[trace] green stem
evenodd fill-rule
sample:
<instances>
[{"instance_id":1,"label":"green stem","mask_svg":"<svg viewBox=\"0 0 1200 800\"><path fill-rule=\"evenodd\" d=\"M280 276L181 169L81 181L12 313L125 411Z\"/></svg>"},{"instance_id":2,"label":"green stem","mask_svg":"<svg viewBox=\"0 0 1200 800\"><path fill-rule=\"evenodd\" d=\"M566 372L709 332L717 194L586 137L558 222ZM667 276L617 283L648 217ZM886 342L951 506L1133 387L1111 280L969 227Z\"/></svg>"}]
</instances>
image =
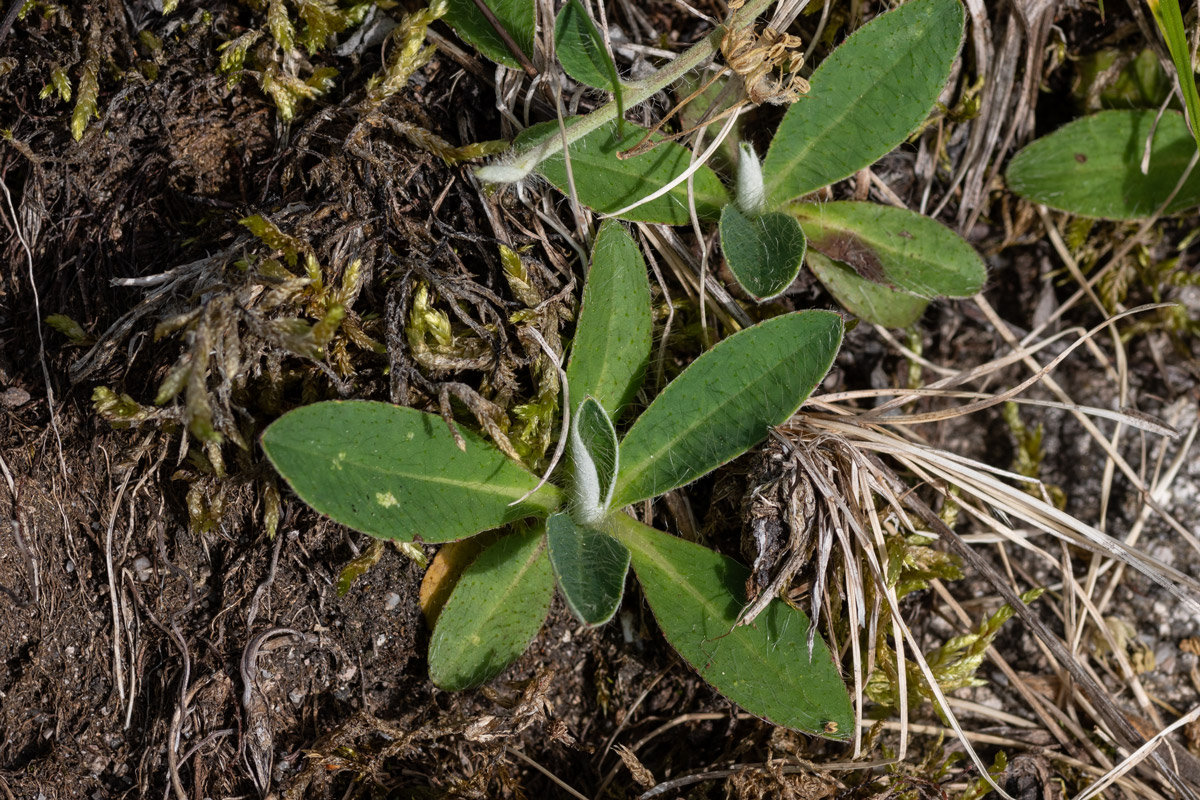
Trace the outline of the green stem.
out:
<instances>
[{"instance_id":1,"label":"green stem","mask_svg":"<svg viewBox=\"0 0 1200 800\"><path fill-rule=\"evenodd\" d=\"M734 14L728 25L718 26L707 36L653 74L639 82L625 84L626 93L623 104L614 100L566 125L564 136L550 136L509 158L506 163L505 177L492 173L489 167L482 167L478 173L481 179L491 182L510 182L524 177L542 161L622 115L625 107L631 108L647 100L711 58L719 49L727 30L738 30L752 24L756 18L774 4L777 0L748 0L744 6Z\"/></svg>"}]
</instances>

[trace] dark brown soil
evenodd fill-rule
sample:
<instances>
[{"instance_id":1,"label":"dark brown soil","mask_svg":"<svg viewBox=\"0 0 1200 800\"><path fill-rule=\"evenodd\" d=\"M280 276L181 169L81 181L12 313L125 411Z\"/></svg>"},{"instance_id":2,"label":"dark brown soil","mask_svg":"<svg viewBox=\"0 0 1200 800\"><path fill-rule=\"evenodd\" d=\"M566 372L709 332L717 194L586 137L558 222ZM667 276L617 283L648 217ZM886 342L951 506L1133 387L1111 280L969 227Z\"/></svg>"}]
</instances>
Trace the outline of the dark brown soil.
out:
<instances>
[{"instance_id":1,"label":"dark brown soil","mask_svg":"<svg viewBox=\"0 0 1200 800\"><path fill-rule=\"evenodd\" d=\"M960 765L934 780L932 768L913 767L910 778L872 783L881 774L728 767L791 757L802 764L845 761L848 749L748 719L678 662L632 587L616 622L594 631L581 627L557 600L549 622L525 656L484 690L452 694L436 690L425 677L428 632L416 600L423 570L392 547L341 596L338 574L371 540L316 515L278 484L256 444L263 426L295 404L340 396L381 399L437 411L446 385L462 425L477 419L483 396L529 400L536 354L508 319L521 305L502 277L497 243L517 247L566 336L576 297L572 246L513 196L489 199L473 185L469 167L449 166L396 133L385 120L408 122L456 144L509 137L496 109L491 66L439 54L372 118L362 107L367 79L382 68L379 44L313 56L313 64L338 67L337 87L286 126L252 78L231 85L218 71L218 46L265 19L251 4L216 3L163 16L150 3L112 1L32 10L3 40L0 55L13 62L0 79L0 178L4 186L0 297L0 792L5 798L462 797L572 797L558 779L589 797L630 797L647 788L609 745L629 745L655 781L722 769L667 796L752 798L862 796L944 796L936 781L961 786L973 773ZM383 353L344 333L320 365L264 334L265 319L321 316L300 304L271 312L258 305L266 289L233 263L262 249L238 219L261 213L311 249L333 287L362 259L350 321ZM161 381L208 334L238 331L239 375L206 374L212 426L226 437L221 463L188 432L182 397L161 410L152 403ZM456 322L485 343L476 361L432 365L413 354L403 333L418 282L458 307ZM716 546L737 554L746 463L738 462L696 492L691 525L678 497L657 512L668 530L704 531ZM926 315L926 358L962 366L988 361L999 345L983 321L956 305L941 304ZM1025 325L1041 291L1043 244L1012 247L995 259L990 300L1016 325ZM826 389L904 385L907 367L864 325L854 332ZM70 133L71 104L39 96L56 66L75 78L93 46L101 52L99 114L76 143ZM1087 516L1099 479L1070 444L1048 430L1046 478L1065 487L1074 511ZM943 428L934 443L1009 465L1013 439L996 414ZM1166 386L1147 355L1137 391L1168 401L1195 394L1195 361L1185 357ZM1199 632L1194 619L1152 634L1171 670L1162 682L1182 686L1187 659L1176 643ZM671 3L645 3L650 20L683 42L703 27ZM98 413L91 400L100 386L141 405L124 421ZM949 635L928 612L933 600L921 594L911 608L931 646ZM51 313L71 317L90 338L76 344L41 322ZM1155 528L1150 540L1171 550L1179 569L1196 568L1195 556ZM1163 596L1122 592L1128 614L1152 614ZM1028 652L1022 669L1044 669L1028 637L1012 630L1004 646ZM206 315L178 332L155 336L157 324L198 308ZM1034 750L1009 786L1041 786ZM810 282L791 298L799 306L831 302ZM985 251L1005 235L996 221L974 237ZM1090 364L1070 376L1082 402L1094 374ZM1196 698L1183 687L1170 701L1186 708ZM156 52L138 35L145 30L164 43ZM273 492L282 492L278 522L272 526Z\"/></svg>"}]
</instances>

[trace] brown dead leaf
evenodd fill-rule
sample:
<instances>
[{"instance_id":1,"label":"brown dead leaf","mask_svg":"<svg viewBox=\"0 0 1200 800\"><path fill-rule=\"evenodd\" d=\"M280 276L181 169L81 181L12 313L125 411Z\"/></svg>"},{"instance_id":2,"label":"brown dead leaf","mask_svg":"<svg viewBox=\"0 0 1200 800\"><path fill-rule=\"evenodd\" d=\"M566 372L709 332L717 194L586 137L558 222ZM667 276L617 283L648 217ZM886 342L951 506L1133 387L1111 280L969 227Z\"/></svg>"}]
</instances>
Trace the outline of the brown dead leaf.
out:
<instances>
[{"instance_id":1,"label":"brown dead leaf","mask_svg":"<svg viewBox=\"0 0 1200 800\"><path fill-rule=\"evenodd\" d=\"M432 561L423 578L419 593L419 605L428 625L431 630L441 610L448 599L460 576L484 548L495 539L495 534L484 534L460 541L447 543L441 546Z\"/></svg>"}]
</instances>

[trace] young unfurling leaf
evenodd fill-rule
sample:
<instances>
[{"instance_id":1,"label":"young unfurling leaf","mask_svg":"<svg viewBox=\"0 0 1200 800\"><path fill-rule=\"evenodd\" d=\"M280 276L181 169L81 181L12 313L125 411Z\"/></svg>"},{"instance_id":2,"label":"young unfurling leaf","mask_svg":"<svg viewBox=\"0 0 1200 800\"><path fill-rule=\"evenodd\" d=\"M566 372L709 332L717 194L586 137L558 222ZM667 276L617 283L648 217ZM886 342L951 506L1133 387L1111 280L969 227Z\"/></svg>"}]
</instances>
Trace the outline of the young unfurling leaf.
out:
<instances>
[{"instance_id":1,"label":"young unfurling leaf","mask_svg":"<svg viewBox=\"0 0 1200 800\"><path fill-rule=\"evenodd\" d=\"M573 474L574 503L577 516L586 523L598 525L607 515L614 488L619 465L618 441L611 421L601 405L593 397L588 397L579 406L571 422L570 449Z\"/></svg>"}]
</instances>

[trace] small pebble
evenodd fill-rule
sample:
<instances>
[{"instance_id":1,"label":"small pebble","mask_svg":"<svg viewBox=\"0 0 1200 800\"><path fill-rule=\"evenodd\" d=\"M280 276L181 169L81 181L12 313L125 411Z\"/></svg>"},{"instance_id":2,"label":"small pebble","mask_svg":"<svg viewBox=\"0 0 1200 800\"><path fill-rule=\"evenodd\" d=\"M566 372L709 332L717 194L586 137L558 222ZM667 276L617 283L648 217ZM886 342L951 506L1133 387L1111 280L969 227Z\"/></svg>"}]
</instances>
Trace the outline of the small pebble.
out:
<instances>
[{"instance_id":1,"label":"small pebble","mask_svg":"<svg viewBox=\"0 0 1200 800\"><path fill-rule=\"evenodd\" d=\"M151 564L148 558L145 555L136 557L133 563L133 568L137 578L141 581L148 581L152 577Z\"/></svg>"},{"instance_id":2,"label":"small pebble","mask_svg":"<svg viewBox=\"0 0 1200 800\"><path fill-rule=\"evenodd\" d=\"M0 394L0 403L3 407L13 409L28 403L31 399L31 395L23 389L15 387L7 389Z\"/></svg>"},{"instance_id":3,"label":"small pebble","mask_svg":"<svg viewBox=\"0 0 1200 800\"><path fill-rule=\"evenodd\" d=\"M396 592L389 592L385 597L385 610L392 611L399 605L401 598Z\"/></svg>"}]
</instances>

